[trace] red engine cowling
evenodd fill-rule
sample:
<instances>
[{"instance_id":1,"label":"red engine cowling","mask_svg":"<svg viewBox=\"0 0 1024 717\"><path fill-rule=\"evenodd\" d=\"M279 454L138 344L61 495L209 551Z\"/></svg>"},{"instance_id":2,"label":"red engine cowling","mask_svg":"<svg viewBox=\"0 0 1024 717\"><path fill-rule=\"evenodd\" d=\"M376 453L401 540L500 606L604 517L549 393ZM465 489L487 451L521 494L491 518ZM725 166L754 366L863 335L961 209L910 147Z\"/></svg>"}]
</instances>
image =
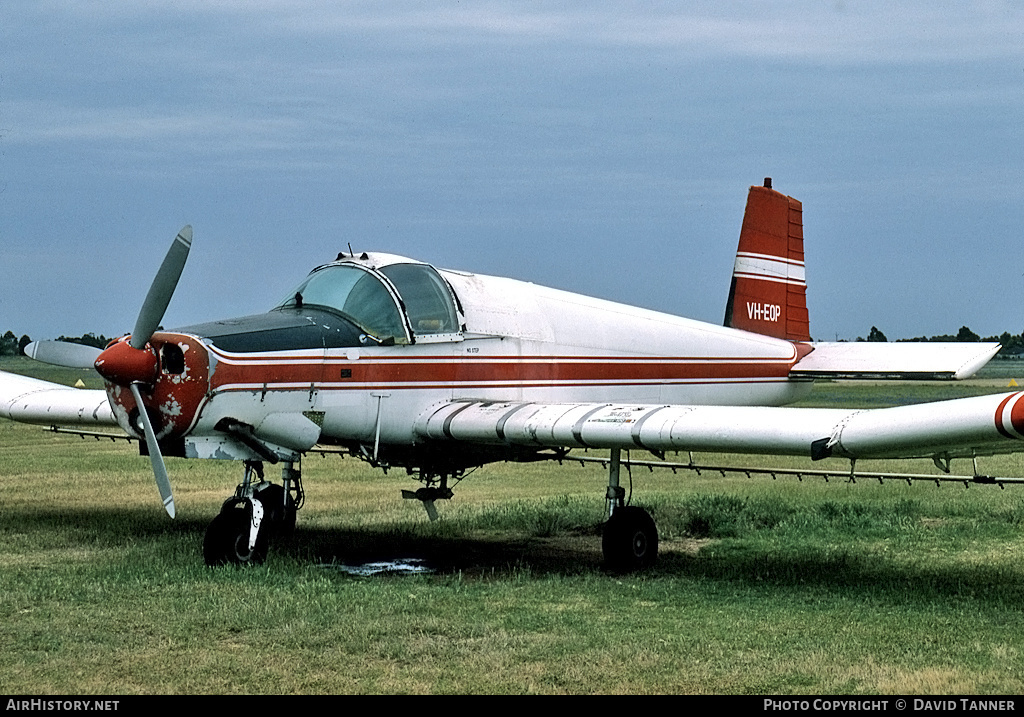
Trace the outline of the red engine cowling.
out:
<instances>
[{"instance_id":1,"label":"red engine cowling","mask_svg":"<svg viewBox=\"0 0 1024 717\"><path fill-rule=\"evenodd\" d=\"M208 350L198 338L185 334L156 332L143 349L132 349L127 342L129 337L120 339L105 350L97 361L97 368L105 379L107 394L119 425L132 435L143 438L143 431L137 420L139 410L129 388L130 382L138 383L145 407L151 417L156 435L160 442L184 437L195 424L208 393L210 371Z\"/></svg>"}]
</instances>

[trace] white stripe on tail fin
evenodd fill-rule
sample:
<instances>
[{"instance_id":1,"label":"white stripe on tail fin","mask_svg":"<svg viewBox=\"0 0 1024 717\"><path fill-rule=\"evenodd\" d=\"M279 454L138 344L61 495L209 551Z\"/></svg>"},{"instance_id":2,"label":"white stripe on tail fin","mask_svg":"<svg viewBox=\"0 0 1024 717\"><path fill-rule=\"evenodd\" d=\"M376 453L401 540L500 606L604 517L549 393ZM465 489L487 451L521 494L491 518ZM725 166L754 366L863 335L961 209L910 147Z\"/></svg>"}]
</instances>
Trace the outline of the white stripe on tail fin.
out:
<instances>
[{"instance_id":1,"label":"white stripe on tail fin","mask_svg":"<svg viewBox=\"0 0 1024 717\"><path fill-rule=\"evenodd\" d=\"M766 178L764 187L751 186L749 193L741 231L725 318L726 326L793 341L810 341L804 268L802 205L799 201L771 189L771 179Z\"/></svg>"}]
</instances>

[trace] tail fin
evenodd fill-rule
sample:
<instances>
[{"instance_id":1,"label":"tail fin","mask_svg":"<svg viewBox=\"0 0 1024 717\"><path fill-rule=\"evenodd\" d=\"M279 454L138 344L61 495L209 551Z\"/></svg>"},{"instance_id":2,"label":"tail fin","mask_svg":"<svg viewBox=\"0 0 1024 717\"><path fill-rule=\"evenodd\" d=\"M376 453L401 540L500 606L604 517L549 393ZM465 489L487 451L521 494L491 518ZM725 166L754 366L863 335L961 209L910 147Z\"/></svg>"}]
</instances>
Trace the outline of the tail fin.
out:
<instances>
[{"instance_id":1,"label":"tail fin","mask_svg":"<svg viewBox=\"0 0 1024 717\"><path fill-rule=\"evenodd\" d=\"M766 178L764 187L751 186L749 193L734 268L725 318L726 326L793 341L810 341L809 320L806 302L806 285L804 267L802 205L799 201L771 189L771 179Z\"/></svg>"}]
</instances>

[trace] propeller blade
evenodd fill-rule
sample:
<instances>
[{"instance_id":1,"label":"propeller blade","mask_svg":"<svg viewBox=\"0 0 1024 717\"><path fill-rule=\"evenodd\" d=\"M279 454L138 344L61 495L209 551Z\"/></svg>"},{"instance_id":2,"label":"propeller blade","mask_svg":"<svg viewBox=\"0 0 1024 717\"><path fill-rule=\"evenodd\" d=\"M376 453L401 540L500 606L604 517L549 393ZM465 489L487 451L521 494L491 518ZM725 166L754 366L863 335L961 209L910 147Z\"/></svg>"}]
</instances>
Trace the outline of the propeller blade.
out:
<instances>
[{"instance_id":1,"label":"propeller blade","mask_svg":"<svg viewBox=\"0 0 1024 717\"><path fill-rule=\"evenodd\" d=\"M189 253L192 239L192 228L187 224L176 236L155 277L141 309L129 343L134 349L142 349L159 326L182 272Z\"/></svg>"},{"instance_id":2,"label":"propeller blade","mask_svg":"<svg viewBox=\"0 0 1024 717\"><path fill-rule=\"evenodd\" d=\"M152 466L158 489L166 511L171 518L175 518L175 509L170 481L159 446L152 423L143 403L138 384L133 383L129 385L139 411L139 415L143 425L148 449Z\"/></svg>"},{"instance_id":3,"label":"propeller blade","mask_svg":"<svg viewBox=\"0 0 1024 717\"><path fill-rule=\"evenodd\" d=\"M30 343L25 347L25 354L38 361L50 364L72 368L93 368L96 359L103 350L90 346L60 341L43 340Z\"/></svg>"}]
</instances>

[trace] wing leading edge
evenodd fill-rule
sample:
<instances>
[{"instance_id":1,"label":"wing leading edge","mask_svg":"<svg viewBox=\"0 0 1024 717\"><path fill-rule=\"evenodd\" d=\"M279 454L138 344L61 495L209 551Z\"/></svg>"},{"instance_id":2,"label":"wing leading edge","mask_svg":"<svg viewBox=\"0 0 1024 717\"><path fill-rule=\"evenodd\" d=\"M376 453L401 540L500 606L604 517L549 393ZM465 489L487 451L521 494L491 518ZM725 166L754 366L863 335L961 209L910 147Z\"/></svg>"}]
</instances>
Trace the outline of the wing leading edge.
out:
<instances>
[{"instance_id":1,"label":"wing leading edge","mask_svg":"<svg viewBox=\"0 0 1024 717\"><path fill-rule=\"evenodd\" d=\"M464 402L449 402L421 416L415 427L422 439L548 447L574 447L731 452L805 456L818 459L833 455L852 458L958 457L1020 451L1024 449L1024 391L881 409L851 410L778 407L704 406L613 404L560 404Z\"/></svg>"}]
</instances>

